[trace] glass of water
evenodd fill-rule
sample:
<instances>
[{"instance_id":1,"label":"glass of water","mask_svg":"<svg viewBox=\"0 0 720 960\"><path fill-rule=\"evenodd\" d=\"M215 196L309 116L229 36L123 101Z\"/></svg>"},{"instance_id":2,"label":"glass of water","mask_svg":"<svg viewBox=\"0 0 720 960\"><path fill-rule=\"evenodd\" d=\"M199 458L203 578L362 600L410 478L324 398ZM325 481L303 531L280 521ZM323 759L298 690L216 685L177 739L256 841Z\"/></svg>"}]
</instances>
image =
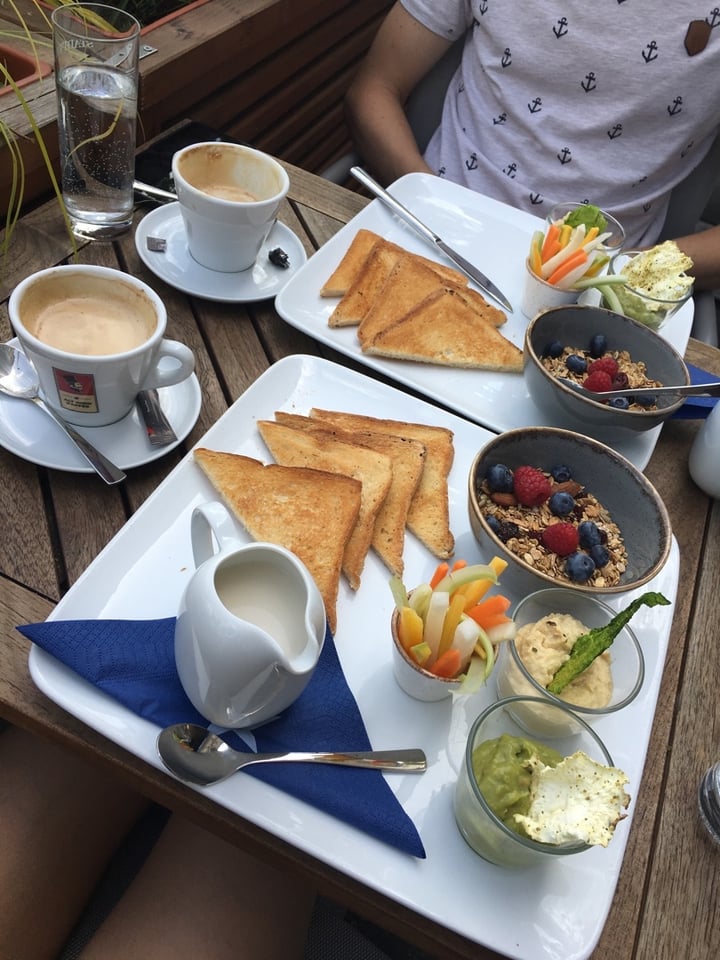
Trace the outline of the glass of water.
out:
<instances>
[{"instance_id":1,"label":"glass of water","mask_svg":"<svg viewBox=\"0 0 720 960\"><path fill-rule=\"evenodd\" d=\"M138 80L138 65L140 25L135 18L121 10L102 4L83 4L61 6L52 13L60 154L63 197L75 235L81 238L109 240L127 231L132 223Z\"/></svg>"}]
</instances>

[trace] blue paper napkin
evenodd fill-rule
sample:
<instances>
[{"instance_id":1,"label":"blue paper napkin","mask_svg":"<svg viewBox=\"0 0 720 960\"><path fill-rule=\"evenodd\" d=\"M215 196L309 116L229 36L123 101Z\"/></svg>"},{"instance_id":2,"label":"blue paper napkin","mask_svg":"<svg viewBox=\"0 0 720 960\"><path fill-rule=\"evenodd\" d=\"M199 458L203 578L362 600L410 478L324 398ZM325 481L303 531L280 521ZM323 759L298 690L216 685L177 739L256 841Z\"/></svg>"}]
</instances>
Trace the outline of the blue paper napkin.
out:
<instances>
[{"instance_id":1,"label":"blue paper napkin","mask_svg":"<svg viewBox=\"0 0 720 960\"><path fill-rule=\"evenodd\" d=\"M109 620L52 621L20 626L19 632L138 715L162 727L179 722L208 724L187 699L177 674L174 656L174 618L141 621ZM252 775L415 857L425 858L425 850L415 827L379 771L308 764L253 765L237 776ZM359 710L343 674L329 630L317 668L301 697L277 719L252 730L258 753L288 750L329 751L366 751L372 748ZM238 748L246 750L248 745L239 741Z\"/></svg>"},{"instance_id":2,"label":"blue paper napkin","mask_svg":"<svg viewBox=\"0 0 720 960\"><path fill-rule=\"evenodd\" d=\"M684 402L670 418L687 419L705 419L718 401L719 397L699 396L691 396L685 398ZM720 378L689 363L686 363L692 384L697 384L717 382Z\"/></svg>"}]
</instances>

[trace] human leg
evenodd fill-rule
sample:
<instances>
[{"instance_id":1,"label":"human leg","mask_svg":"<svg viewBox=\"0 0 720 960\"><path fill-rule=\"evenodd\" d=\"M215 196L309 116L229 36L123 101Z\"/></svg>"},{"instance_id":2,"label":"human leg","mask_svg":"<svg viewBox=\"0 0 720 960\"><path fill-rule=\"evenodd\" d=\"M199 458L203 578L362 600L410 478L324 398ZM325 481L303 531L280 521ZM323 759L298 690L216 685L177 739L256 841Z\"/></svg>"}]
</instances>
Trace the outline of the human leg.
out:
<instances>
[{"instance_id":1,"label":"human leg","mask_svg":"<svg viewBox=\"0 0 720 960\"><path fill-rule=\"evenodd\" d=\"M155 960L246 960L291 960L302 957L316 894L305 882L279 871L183 819L173 816L131 886L83 952L83 960L119 960L128 956L151 957Z\"/></svg>"},{"instance_id":2,"label":"human leg","mask_svg":"<svg viewBox=\"0 0 720 960\"><path fill-rule=\"evenodd\" d=\"M95 768L49 743L12 725L0 732L0 956L17 960L47 960L56 956L113 853L148 802Z\"/></svg>"}]
</instances>

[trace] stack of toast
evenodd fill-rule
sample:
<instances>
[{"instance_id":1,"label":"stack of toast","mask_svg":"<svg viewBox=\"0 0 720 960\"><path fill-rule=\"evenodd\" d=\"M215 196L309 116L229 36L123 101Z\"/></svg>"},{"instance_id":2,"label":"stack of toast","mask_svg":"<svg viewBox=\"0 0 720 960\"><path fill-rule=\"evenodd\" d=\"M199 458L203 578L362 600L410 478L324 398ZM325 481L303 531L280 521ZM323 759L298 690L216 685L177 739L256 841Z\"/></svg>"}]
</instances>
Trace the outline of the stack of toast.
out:
<instances>
[{"instance_id":1,"label":"stack of toast","mask_svg":"<svg viewBox=\"0 0 720 960\"><path fill-rule=\"evenodd\" d=\"M321 289L320 296L340 298L327 321L330 327L356 326L361 350L367 354L413 361L508 372L522 372L522 351L498 330L506 321L506 315L469 286L465 277L456 270L411 252L361 227L338 265Z\"/></svg>"},{"instance_id":2,"label":"stack of toast","mask_svg":"<svg viewBox=\"0 0 720 960\"><path fill-rule=\"evenodd\" d=\"M454 456L452 432L446 428L313 408L308 416L277 411L273 420L258 421L258 429L275 462L269 464L241 455L197 449L193 457L253 539L278 543L295 552L310 570L324 599L328 620L333 634L337 625L336 605L340 578L343 574L352 589L358 590L367 553L372 547L393 575L402 576L405 529L409 529L437 558L451 557L455 542L449 526L448 477Z\"/></svg>"}]
</instances>

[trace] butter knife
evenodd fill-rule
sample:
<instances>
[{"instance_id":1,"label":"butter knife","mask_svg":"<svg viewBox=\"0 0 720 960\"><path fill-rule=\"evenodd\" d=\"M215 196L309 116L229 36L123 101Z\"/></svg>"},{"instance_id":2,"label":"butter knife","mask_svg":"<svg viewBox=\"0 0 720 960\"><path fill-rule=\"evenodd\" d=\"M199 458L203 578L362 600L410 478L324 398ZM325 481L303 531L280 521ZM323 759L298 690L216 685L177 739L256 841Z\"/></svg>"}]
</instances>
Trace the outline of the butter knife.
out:
<instances>
[{"instance_id":1,"label":"butter knife","mask_svg":"<svg viewBox=\"0 0 720 960\"><path fill-rule=\"evenodd\" d=\"M509 312L513 312L512 305L500 290L476 267L454 250L406 207L381 186L361 167L355 166L349 171L354 177L422 236L445 254L456 266L505 309Z\"/></svg>"}]
</instances>

